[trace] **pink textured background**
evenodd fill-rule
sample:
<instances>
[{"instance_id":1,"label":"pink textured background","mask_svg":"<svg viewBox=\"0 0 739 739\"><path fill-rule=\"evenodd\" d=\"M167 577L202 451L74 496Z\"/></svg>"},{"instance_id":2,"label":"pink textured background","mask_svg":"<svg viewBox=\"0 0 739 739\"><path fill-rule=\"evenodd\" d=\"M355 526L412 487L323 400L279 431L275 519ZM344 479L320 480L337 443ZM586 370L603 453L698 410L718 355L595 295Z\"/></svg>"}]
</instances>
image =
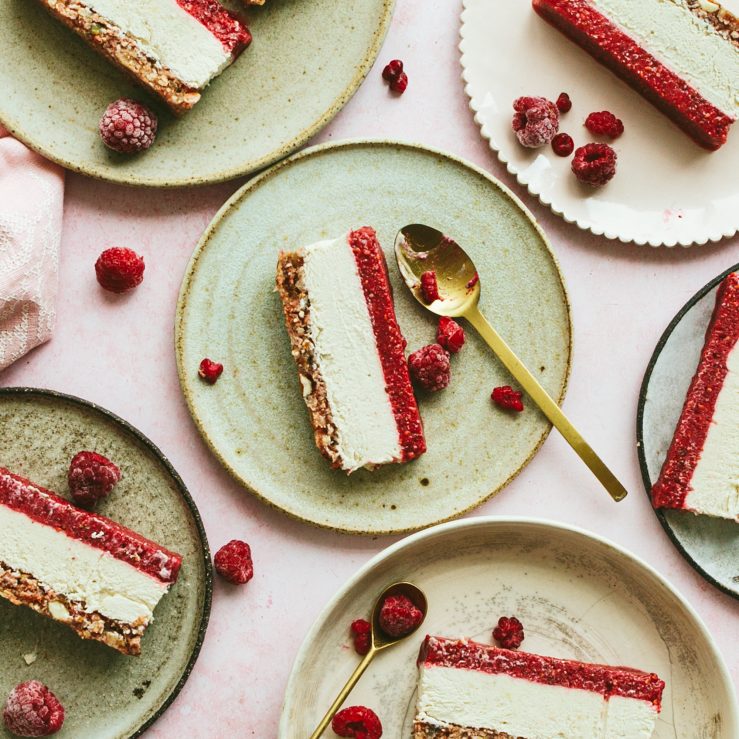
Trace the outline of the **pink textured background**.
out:
<instances>
[{"instance_id":1,"label":"pink textured background","mask_svg":"<svg viewBox=\"0 0 739 739\"><path fill-rule=\"evenodd\" d=\"M350 574L394 539L355 539L308 528L264 507L235 484L205 448L190 419L179 391L173 349L174 311L179 285L194 245L216 210L241 182L178 192L127 189L69 174L67 181L57 328L53 340L0 375L0 384L48 387L87 398L125 417L161 447L181 474L199 506L214 550L231 537L243 537L252 544L257 572L251 584L240 591L216 581L211 623L200 658L186 687L170 709L147 734L151 737L275 736L285 684L297 649L313 619ZM668 578L699 612L726 657L736 683L739 679L739 651L736 638L739 603L707 584L685 562L663 532L643 492L634 439L636 400L644 369L662 331L683 303L707 281L739 259L739 239L691 249L658 249L613 243L581 232L556 217L517 187L481 138L470 114L461 81L457 44L461 3L447 0L399 0L390 32L377 64L354 99L315 142L366 136L415 140L465 157L497 175L526 201L553 242L569 287L574 320L574 364L565 410L633 492L624 503L614 507L555 432L527 469L498 497L474 514L533 514L575 524L610 538L642 557ZM96 287L92 266L99 252L108 245L130 245L146 256L146 282L131 296L111 297ZM383 64L393 57L403 57L411 81L407 93L400 99L391 96L379 77Z\"/></svg>"}]
</instances>

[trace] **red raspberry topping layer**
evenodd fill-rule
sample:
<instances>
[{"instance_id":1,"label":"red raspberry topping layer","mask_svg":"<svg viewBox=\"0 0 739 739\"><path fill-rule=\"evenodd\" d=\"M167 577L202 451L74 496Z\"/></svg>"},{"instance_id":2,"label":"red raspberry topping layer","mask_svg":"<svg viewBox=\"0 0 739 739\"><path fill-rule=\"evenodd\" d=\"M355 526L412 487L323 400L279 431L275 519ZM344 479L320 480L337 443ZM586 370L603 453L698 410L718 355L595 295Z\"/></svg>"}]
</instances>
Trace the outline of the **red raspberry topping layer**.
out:
<instances>
[{"instance_id":1,"label":"red raspberry topping layer","mask_svg":"<svg viewBox=\"0 0 739 739\"><path fill-rule=\"evenodd\" d=\"M514 617L502 617L498 620L498 624L493 631L493 638L503 647L509 649L514 649L518 648L524 639L524 630L520 621Z\"/></svg>"},{"instance_id":2,"label":"red raspberry topping layer","mask_svg":"<svg viewBox=\"0 0 739 739\"><path fill-rule=\"evenodd\" d=\"M167 584L174 583L177 579L182 562L181 556L162 547L131 530L103 516L80 509L53 493L5 469L0 467L0 504L27 515L40 523L62 531L68 536L109 554L118 559L126 562L137 569Z\"/></svg>"},{"instance_id":3,"label":"red raspberry topping layer","mask_svg":"<svg viewBox=\"0 0 739 739\"><path fill-rule=\"evenodd\" d=\"M566 92L562 92L558 97L556 103L557 110L561 113L565 113L570 111L572 107L572 103L570 97Z\"/></svg>"},{"instance_id":4,"label":"red raspberry topping layer","mask_svg":"<svg viewBox=\"0 0 739 739\"><path fill-rule=\"evenodd\" d=\"M579 181L594 187L601 187L608 183L616 174L617 154L608 144L590 143L578 148L575 152L571 166L573 172Z\"/></svg>"},{"instance_id":5,"label":"red raspberry topping layer","mask_svg":"<svg viewBox=\"0 0 739 739\"><path fill-rule=\"evenodd\" d=\"M355 651L360 655L366 655L369 651L371 644L371 626L370 622L364 619L359 619L352 622L350 627Z\"/></svg>"},{"instance_id":6,"label":"red raspberry topping layer","mask_svg":"<svg viewBox=\"0 0 739 739\"><path fill-rule=\"evenodd\" d=\"M95 264L96 277L101 287L111 292L122 293L137 287L143 280L145 267L144 259L131 249L123 247L112 247L102 252Z\"/></svg>"},{"instance_id":7,"label":"red raspberry topping layer","mask_svg":"<svg viewBox=\"0 0 739 739\"><path fill-rule=\"evenodd\" d=\"M607 136L612 139L616 139L622 135L624 131L624 127L623 122L612 113L608 111L591 112L586 119L584 125L592 134L596 135Z\"/></svg>"},{"instance_id":8,"label":"red raspberry topping layer","mask_svg":"<svg viewBox=\"0 0 739 739\"><path fill-rule=\"evenodd\" d=\"M204 358L200 363L198 373L201 378L212 385L218 380L222 373L224 368L223 364L214 362L208 358Z\"/></svg>"},{"instance_id":9,"label":"red raspberry topping layer","mask_svg":"<svg viewBox=\"0 0 739 739\"><path fill-rule=\"evenodd\" d=\"M464 344L465 340L465 333L463 328L451 318L442 315L439 320L437 331L437 343L450 353L455 354L459 352Z\"/></svg>"},{"instance_id":10,"label":"red raspberry topping layer","mask_svg":"<svg viewBox=\"0 0 739 739\"><path fill-rule=\"evenodd\" d=\"M564 157L571 155L574 149L574 142L571 136L565 133L558 133L554 138L551 143L553 151L559 156Z\"/></svg>"},{"instance_id":11,"label":"red raspberry topping layer","mask_svg":"<svg viewBox=\"0 0 739 739\"><path fill-rule=\"evenodd\" d=\"M381 607L379 618L380 627L388 635L396 638L406 635L415 629L423 620L423 612L405 595L390 595L384 601Z\"/></svg>"},{"instance_id":12,"label":"red raspberry topping layer","mask_svg":"<svg viewBox=\"0 0 739 739\"><path fill-rule=\"evenodd\" d=\"M12 690L5 704L3 715L5 726L11 733L21 737L42 737L54 734L60 730L64 721L64 708L56 697L45 685L38 681L32 680L18 685Z\"/></svg>"},{"instance_id":13,"label":"red raspberry topping layer","mask_svg":"<svg viewBox=\"0 0 739 739\"><path fill-rule=\"evenodd\" d=\"M382 735L382 726L379 718L371 709L361 706L351 706L336 713L332 721L332 730L340 737L353 737L357 739L379 739Z\"/></svg>"},{"instance_id":14,"label":"red raspberry topping layer","mask_svg":"<svg viewBox=\"0 0 739 739\"><path fill-rule=\"evenodd\" d=\"M397 93L401 94L406 90L408 83L408 79L407 75L404 71L404 66L402 61L398 59L394 59L385 66L382 73L382 77L389 85L390 89Z\"/></svg>"},{"instance_id":15,"label":"red raspberry topping layer","mask_svg":"<svg viewBox=\"0 0 739 739\"><path fill-rule=\"evenodd\" d=\"M244 584L253 578L253 564L250 547L247 543L240 540L232 540L219 549L214 558L215 569L220 575L233 584Z\"/></svg>"},{"instance_id":16,"label":"red raspberry topping layer","mask_svg":"<svg viewBox=\"0 0 739 739\"><path fill-rule=\"evenodd\" d=\"M447 387L451 378L451 366L448 352L438 344L430 344L412 353L408 359L408 364L412 378L423 389L432 392L441 390Z\"/></svg>"},{"instance_id":17,"label":"red raspberry topping layer","mask_svg":"<svg viewBox=\"0 0 739 739\"><path fill-rule=\"evenodd\" d=\"M81 451L72 459L68 473L68 483L72 497L77 504L85 506L93 506L99 500L107 496L121 479L120 469L112 462L102 455L89 451Z\"/></svg>"},{"instance_id":18,"label":"red raspberry topping layer","mask_svg":"<svg viewBox=\"0 0 739 739\"><path fill-rule=\"evenodd\" d=\"M439 292L437 277L435 271L427 271L422 274L420 280L420 287L423 300L428 304L430 304L437 300L441 300L442 299Z\"/></svg>"},{"instance_id":19,"label":"red raspberry topping layer","mask_svg":"<svg viewBox=\"0 0 739 739\"><path fill-rule=\"evenodd\" d=\"M177 0L178 4L210 31L221 43L228 53L237 56L252 40L251 33L243 21L234 13L228 10L217 0Z\"/></svg>"},{"instance_id":20,"label":"red raspberry topping layer","mask_svg":"<svg viewBox=\"0 0 739 739\"><path fill-rule=\"evenodd\" d=\"M513 389L511 386L501 386L493 389L491 396L492 400L499 406L505 409L521 412L525 409L522 401L522 393Z\"/></svg>"},{"instance_id":21,"label":"red raspberry topping layer","mask_svg":"<svg viewBox=\"0 0 739 739\"><path fill-rule=\"evenodd\" d=\"M512 127L520 143L525 147L536 148L543 146L551 142L559 128L559 112L554 104L545 98L539 97L524 96L514 100L513 107L515 111L512 122Z\"/></svg>"},{"instance_id":22,"label":"red raspberry topping layer","mask_svg":"<svg viewBox=\"0 0 739 739\"><path fill-rule=\"evenodd\" d=\"M416 458L426 451L422 422L414 394L405 357L406 342L402 334L396 318L384 253L372 228L365 227L352 232L349 236L349 244L353 251L370 316L378 352L382 366L387 391L397 424L404 461Z\"/></svg>"},{"instance_id":23,"label":"red raspberry topping layer","mask_svg":"<svg viewBox=\"0 0 739 739\"><path fill-rule=\"evenodd\" d=\"M100 135L105 145L112 150L125 154L132 154L147 150L154 143L158 127L158 120L156 115L151 109L132 99L122 98L108 105L99 123L99 129Z\"/></svg>"}]
</instances>

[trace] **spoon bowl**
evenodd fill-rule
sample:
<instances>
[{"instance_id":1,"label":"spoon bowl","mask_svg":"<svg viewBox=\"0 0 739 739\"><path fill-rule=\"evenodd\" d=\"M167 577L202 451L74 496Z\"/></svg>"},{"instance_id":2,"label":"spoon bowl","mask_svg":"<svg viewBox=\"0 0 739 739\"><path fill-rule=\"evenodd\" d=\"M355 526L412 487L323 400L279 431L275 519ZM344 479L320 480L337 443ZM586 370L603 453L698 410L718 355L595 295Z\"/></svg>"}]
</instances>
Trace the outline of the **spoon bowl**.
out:
<instances>
[{"instance_id":1,"label":"spoon bowl","mask_svg":"<svg viewBox=\"0 0 739 739\"><path fill-rule=\"evenodd\" d=\"M428 608L426 596L418 587L408 582L398 582L387 587L377 598L373 607L371 625L371 636L373 648L378 651L394 645L408 637L418 630L425 619ZM391 636L384 632L380 624L380 613L384 602L389 596L404 595L421 611L423 618L413 629L396 637Z\"/></svg>"}]
</instances>

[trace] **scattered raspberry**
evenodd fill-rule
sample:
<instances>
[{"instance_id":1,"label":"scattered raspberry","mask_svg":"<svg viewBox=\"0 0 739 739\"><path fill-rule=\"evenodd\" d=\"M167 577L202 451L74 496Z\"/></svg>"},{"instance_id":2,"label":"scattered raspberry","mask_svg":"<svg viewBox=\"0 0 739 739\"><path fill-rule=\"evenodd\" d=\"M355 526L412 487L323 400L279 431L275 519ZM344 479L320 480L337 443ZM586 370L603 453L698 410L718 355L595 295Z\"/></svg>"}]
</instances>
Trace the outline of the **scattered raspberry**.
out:
<instances>
[{"instance_id":1,"label":"scattered raspberry","mask_svg":"<svg viewBox=\"0 0 739 739\"><path fill-rule=\"evenodd\" d=\"M423 620L423 614L406 595L390 595L384 601L381 607L379 618L379 622L382 629L386 634L392 637L401 637L414 630Z\"/></svg>"},{"instance_id":2,"label":"scattered raspberry","mask_svg":"<svg viewBox=\"0 0 739 739\"><path fill-rule=\"evenodd\" d=\"M421 287L421 291L424 302L431 304L436 300L440 300L442 299L439 292L436 274L434 271L427 271L422 274L420 279Z\"/></svg>"},{"instance_id":3,"label":"scattered raspberry","mask_svg":"<svg viewBox=\"0 0 739 739\"><path fill-rule=\"evenodd\" d=\"M98 282L104 289L116 293L122 293L137 287L143 280L145 267L144 259L131 249L123 247L112 247L102 252L95 263L95 271Z\"/></svg>"},{"instance_id":4,"label":"scattered raspberry","mask_svg":"<svg viewBox=\"0 0 739 739\"><path fill-rule=\"evenodd\" d=\"M492 400L499 406L503 408L513 410L517 412L521 412L525 409L522 400L522 393L514 390L511 386L501 386L493 389L491 396Z\"/></svg>"},{"instance_id":5,"label":"scattered raspberry","mask_svg":"<svg viewBox=\"0 0 739 739\"><path fill-rule=\"evenodd\" d=\"M559 128L559 113L556 106L550 101L542 97L520 97L514 101L513 105L515 113L513 117L512 126L520 143L525 147L534 148L546 145L553 139Z\"/></svg>"},{"instance_id":6,"label":"scattered raspberry","mask_svg":"<svg viewBox=\"0 0 739 739\"><path fill-rule=\"evenodd\" d=\"M126 98L122 98L110 104L100 120L99 129L102 140L107 147L115 151L127 154L136 153L147 149L154 143L158 126L158 120L155 113L139 102Z\"/></svg>"},{"instance_id":7,"label":"scattered raspberry","mask_svg":"<svg viewBox=\"0 0 739 739\"><path fill-rule=\"evenodd\" d=\"M616 172L617 154L608 144L590 143L576 149L571 167L573 172L580 181L595 187L603 186L612 179Z\"/></svg>"},{"instance_id":8,"label":"scattered raspberry","mask_svg":"<svg viewBox=\"0 0 739 739\"><path fill-rule=\"evenodd\" d=\"M451 378L451 371L449 355L439 344L430 344L412 353L408 359L409 368L411 376L423 389L433 392L443 389L448 386Z\"/></svg>"},{"instance_id":9,"label":"scattered raspberry","mask_svg":"<svg viewBox=\"0 0 739 739\"><path fill-rule=\"evenodd\" d=\"M439 319L437 331L437 343L449 352L455 354L460 351L465 341L465 334L464 330L459 324L449 317L443 316Z\"/></svg>"},{"instance_id":10,"label":"scattered raspberry","mask_svg":"<svg viewBox=\"0 0 739 739\"><path fill-rule=\"evenodd\" d=\"M92 507L101 499L109 495L112 490L121 478L121 471L116 465L105 457L95 452L89 451L81 451L73 457L68 472L68 484L73 499L78 505Z\"/></svg>"},{"instance_id":11,"label":"scattered raspberry","mask_svg":"<svg viewBox=\"0 0 739 739\"><path fill-rule=\"evenodd\" d=\"M588 115L584 125L593 135L602 135L607 136L612 139L616 139L623 134L624 130L623 122L612 113L607 111L595 112Z\"/></svg>"},{"instance_id":12,"label":"scattered raspberry","mask_svg":"<svg viewBox=\"0 0 739 739\"><path fill-rule=\"evenodd\" d=\"M551 143L553 151L559 156L564 157L571 155L574 149L574 142L571 136L566 133L558 133L553 139Z\"/></svg>"},{"instance_id":13,"label":"scattered raspberry","mask_svg":"<svg viewBox=\"0 0 739 739\"><path fill-rule=\"evenodd\" d=\"M501 617L498 622L498 626L493 631L493 638L503 647L509 649L514 649L518 648L524 639L524 630L520 621L514 617Z\"/></svg>"},{"instance_id":14,"label":"scattered raspberry","mask_svg":"<svg viewBox=\"0 0 739 739\"><path fill-rule=\"evenodd\" d=\"M33 680L18 685L12 690L6 702L3 713L4 724L8 731L20 737L39 737L52 735L61 729L64 721L64 708L53 693L41 682Z\"/></svg>"},{"instance_id":15,"label":"scattered raspberry","mask_svg":"<svg viewBox=\"0 0 739 739\"><path fill-rule=\"evenodd\" d=\"M371 644L371 624L366 619L359 619L352 622L350 628L355 650L360 655L366 655L369 651Z\"/></svg>"},{"instance_id":16,"label":"scattered raspberry","mask_svg":"<svg viewBox=\"0 0 739 739\"><path fill-rule=\"evenodd\" d=\"M382 75L383 79L388 82L390 89L395 92L401 94L406 90L408 83L408 79L407 75L403 70L404 66L402 60L396 59L388 63L383 70Z\"/></svg>"},{"instance_id":17,"label":"scattered raspberry","mask_svg":"<svg viewBox=\"0 0 739 739\"><path fill-rule=\"evenodd\" d=\"M558 97L556 102L556 106L559 112L564 113L569 112L572 107L572 103L568 94L562 91Z\"/></svg>"},{"instance_id":18,"label":"scattered raspberry","mask_svg":"<svg viewBox=\"0 0 739 739\"><path fill-rule=\"evenodd\" d=\"M253 565L250 546L245 542L238 540L232 540L219 549L214 558L215 569L220 575L233 584L244 584L253 578Z\"/></svg>"},{"instance_id":19,"label":"scattered raspberry","mask_svg":"<svg viewBox=\"0 0 739 739\"><path fill-rule=\"evenodd\" d=\"M466 286L467 290L471 290L476 286L479 281L479 274L476 272L474 276L469 280Z\"/></svg>"},{"instance_id":20,"label":"scattered raspberry","mask_svg":"<svg viewBox=\"0 0 739 739\"><path fill-rule=\"evenodd\" d=\"M211 385L215 383L222 373L224 368L223 364L214 362L208 358L204 358L200 363L198 373L200 377Z\"/></svg>"},{"instance_id":21,"label":"scattered raspberry","mask_svg":"<svg viewBox=\"0 0 739 739\"><path fill-rule=\"evenodd\" d=\"M353 706L343 709L335 714L332 721L332 730L341 737L353 737L357 739L379 739L382 735L382 726L379 718L371 709L361 706Z\"/></svg>"}]
</instances>

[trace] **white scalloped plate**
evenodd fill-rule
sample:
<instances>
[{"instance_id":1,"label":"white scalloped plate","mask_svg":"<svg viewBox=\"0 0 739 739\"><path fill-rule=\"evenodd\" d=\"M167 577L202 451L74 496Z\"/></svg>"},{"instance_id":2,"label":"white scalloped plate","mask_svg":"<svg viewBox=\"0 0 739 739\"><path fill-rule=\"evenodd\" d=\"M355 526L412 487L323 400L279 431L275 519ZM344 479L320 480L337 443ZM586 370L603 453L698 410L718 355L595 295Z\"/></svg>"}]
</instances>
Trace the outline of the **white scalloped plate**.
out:
<instances>
[{"instance_id":1,"label":"white scalloped plate","mask_svg":"<svg viewBox=\"0 0 739 739\"><path fill-rule=\"evenodd\" d=\"M496 3L491 0L464 0L460 45L464 81L477 124L493 150L522 185L565 220L593 233L622 241L659 246L702 244L734 235L739 228L739 130L733 130L726 145L717 152L705 152L635 92L535 14L529 0ZM570 93L573 109L562 117L561 130L572 134L577 147L592 140L582 124L589 112L610 109L624 121L626 133L613 144L619 156L617 176L604 188L595 191L579 183L570 171L570 158L556 157L549 146L532 151L519 145L511 129L512 101L522 95L542 95L554 100L562 90ZM739 12L739 0L724 0L725 7Z\"/></svg>"}]
</instances>

